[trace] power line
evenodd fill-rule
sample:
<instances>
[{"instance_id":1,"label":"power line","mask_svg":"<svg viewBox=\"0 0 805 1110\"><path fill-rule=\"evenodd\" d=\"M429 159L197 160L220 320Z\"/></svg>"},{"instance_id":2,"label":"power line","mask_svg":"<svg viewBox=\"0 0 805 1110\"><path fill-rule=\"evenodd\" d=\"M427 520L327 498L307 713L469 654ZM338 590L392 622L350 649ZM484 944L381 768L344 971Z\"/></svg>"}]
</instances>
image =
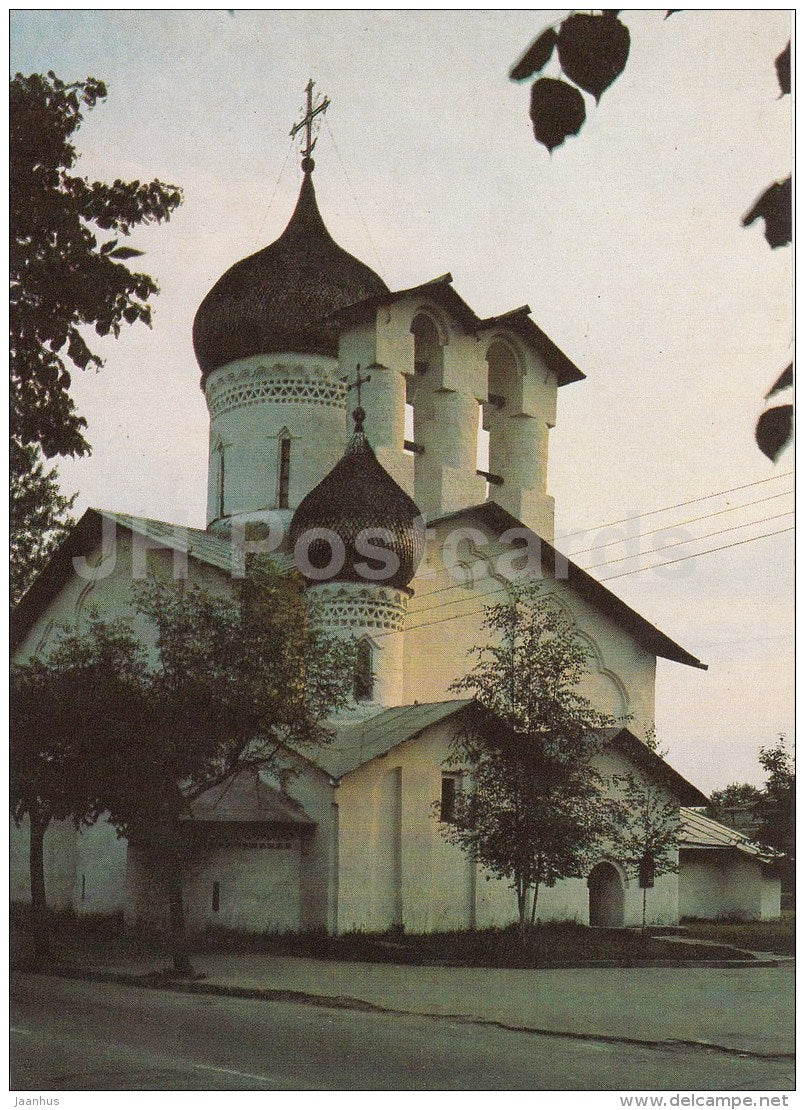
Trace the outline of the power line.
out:
<instances>
[{"instance_id":1,"label":"power line","mask_svg":"<svg viewBox=\"0 0 805 1110\"><path fill-rule=\"evenodd\" d=\"M508 587L504 585L489 591L478 593L470 597L450 599L431 605L423 607L414 611L412 615L419 616L430 611L447 606L463 602L473 601L477 598L491 596L506 591ZM692 543L735 529L731 528L722 530L699 537L667 545L645 554L652 555L659 554L664 551L679 545L679 543ZM612 562L617 562L639 557L637 554L620 559L608 560L594 566L602 566ZM748 527L752 523L759 524L765 522L765 520L752 522L736 527ZM587 568L580 568L586 572L595 568L593 567ZM790 515L790 511L779 516ZM444 589L457 588L457 586L451 586ZM467 588L467 584L457 584ZM766 518L766 520L778 518L776 517ZM650 567L640 568L641 569L651 569ZM435 594L441 591L431 591Z\"/></svg>"},{"instance_id":2,"label":"power line","mask_svg":"<svg viewBox=\"0 0 805 1110\"><path fill-rule=\"evenodd\" d=\"M759 536L751 537L728 544L719 546L700 552L694 553L661 563L652 565L651 567L639 568L633 571L626 572L600 579L602 582L642 572L649 569L655 569L718 551L743 545L758 540L773 537L794 530L794 526L792 525L786 528L770 533Z\"/></svg>"},{"instance_id":3,"label":"power line","mask_svg":"<svg viewBox=\"0 0 805 1110\"><path fill-rule=\"evenodd\" d=\"M638 514L593 527L600 529L610 527L636 519L641 519L677 508L683 507L720 496L770 482L793 474L793 470L773 475L767 478L726 489L661 508ZM560 537L564 540L586 533L594 529L589 527Z\"/></svg>"},{"instance_id":4,"label":"power line","mask_svg":"<svg viewBox=\"0 0 805 1110\"><path fill-rule=\"evenodd\" d=\"M334 134L325 115L323 121L329 135L346 180L351 195L375 257L381 276L385 279L384 267L375 243L363 214L344 161L341 156Z\"/></svg>"},{"instance_id":5,"label":"power line","mask_svg":"<svg viewBox=\"0 0 805 1110\"><path fill-rule=\"evenodd\" d=\"M676 541L646 553L651 555L677 546L699 542L705 539L755 525L779 519L786 516L792 515L794 510L789 510L782 513L772 515L762 519L748 522L687 539ZM582 568L587 571L610 564L629 560L640 557L642 551L630 555L608 560Z\"/></svg>"},{"instance_id":6,"label":"power line","mask_svg":"<svg viewBox=\"0 0 805 1110\"><path fill-rule=\"evenodd\" d=\"M775 494L726 509L701 515L644 532L626 539L631 540L638 540L655 534L662 531L671 530L692 523L701 521L743 509L791 494L793 489L779 494ZM417 600L423 600L447 591L466 588L467 582L458 582L426 592L417 596ZM562 553L566 559L574 559L577 555L601 550L619 543L627 542L627 540L619 539L601 545L597 545L569 555ZM739 525L732 529L723 529L724 532L748 526L752 523L762 523L769 519L776 519L776 517L769 517L761 520ZM714 532L682 542L694 542L698 539L703 539L719 533ZM679 544L668 544L654 550L659 551ZM436 606L424 606L416 612L424 612ZM592 566L604 565L608 562L622 560L608 560Z\"/></svg>"},{"instance_id":7,"label":"power line","mask_svg":"<svg viewBox=\"0 0 805 1110\"><path fill-rule=\"evenodd\" d=\"M271 209L279 187L280 182L287 166L291 152L294 146L294 140L291 138L286 153L285 158L275 184L266 209L256 235L256 241L259 241L264 227Z\"/></svg>"},{"instance_id":8,"label":"power line","mask_svg":"<svg viewBox=\"0 0 805 1110\"><path fill-rule=\"evenodd\" d=\"M748 538L694 553L661 563L609 576L598 581L603 582L640 573L719 551L741 546L751 542L773 537L794 530L794 525L774 532ZM475 615L484 612L485 607L481 607L429 621L419 623L402 629L376 633L375 638L397 635L430 626ZM494 590L478 594L465 600L474 602L482 597L487 597L507 592L509 587L506 585ZM428 608L435 609L455 602L450 601ZM457 599L456 604L462 599Z\"/></svg>"},{"instance_id":9,"label":"power line","mask_svg":"<svg viewBox=\"0 0 805 1110\"><path fill-rule=\"evenodd\" d=\"M575 551L569 556L575 559L578 555L599 550L621 543L644 538L662 531L668 530L730 513L775 499L792 494L794 490L788 490L774 494L739 505L689 518L640 533L630 537L624 537L610 541L606 544L596 545L589 548Z\"/></svg>"}]
</instances>

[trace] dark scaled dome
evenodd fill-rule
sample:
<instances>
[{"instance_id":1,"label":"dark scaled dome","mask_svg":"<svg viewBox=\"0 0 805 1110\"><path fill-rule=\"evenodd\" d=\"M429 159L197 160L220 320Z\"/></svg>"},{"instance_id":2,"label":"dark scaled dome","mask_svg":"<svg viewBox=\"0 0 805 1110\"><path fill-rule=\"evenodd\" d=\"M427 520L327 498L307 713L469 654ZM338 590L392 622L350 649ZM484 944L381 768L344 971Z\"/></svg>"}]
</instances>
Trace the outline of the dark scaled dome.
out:
<instances>
[{"instance_id":1,"label":"dark scaled dome","mask_svg":"<svg viewBox=\"0 0 805 1110\"><path fill-rule=\"evenodd\" d=\"M338 334L325 322L328 315L338 309L389 290L379 275L339 246L330 236L319 211L310 171L305 173L295 210L284 232L275 242L232 266L216 283L199 306L193 326L193 342L203 381L210 372L231 361L255 355L284 352L336 356Z\"/></svg>"},{"instance_id":2,"label":"dark scaled dome","mask_svg":"<svg viewBox=\"0 0 805 1110\"><path fill-rule=\"evenodd\" d=\"M340 538L345 548L344 564L339 567L331 545L326 539L314 539L300 549L307 552L308 567L304 566L297 553L297 567L311 581L355 582L406 588L413 577L425 549L425 534L420 511L414 502L379 463L361 428L365 414L359 407L355 412L356 428L344 455L328 474L303 500L294 513L289 534L291 544L295 550L299 540L313 529L328 529ZM360 533L367 529L376 530L365 535L366 543L396 556L396 565L385 556L373 559L358 551L355 545ZM358 566L371 568L369 573L357 571ZM322 572L312 575L310 567Z\"/></svg>"}]
</instances>

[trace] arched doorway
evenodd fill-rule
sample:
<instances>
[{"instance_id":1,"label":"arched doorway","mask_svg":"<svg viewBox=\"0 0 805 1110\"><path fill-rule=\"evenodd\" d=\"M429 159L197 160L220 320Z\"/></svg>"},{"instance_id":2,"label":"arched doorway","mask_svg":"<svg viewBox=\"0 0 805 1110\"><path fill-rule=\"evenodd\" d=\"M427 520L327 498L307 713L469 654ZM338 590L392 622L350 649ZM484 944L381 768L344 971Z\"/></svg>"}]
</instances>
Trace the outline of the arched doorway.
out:
<instances>
[{"instance_id":1,"label":"arched doorway","mask_svg":"<svg viewBox=\"0 0 805 1110\"><path fill-rule=\"evenodd\" d=\"M624 926L624 890L620 874L613 864L606 862L600 862L592 870L588 878L589 898L589 925L599 927L620 928Z\"/></svg>"}]
</instances>

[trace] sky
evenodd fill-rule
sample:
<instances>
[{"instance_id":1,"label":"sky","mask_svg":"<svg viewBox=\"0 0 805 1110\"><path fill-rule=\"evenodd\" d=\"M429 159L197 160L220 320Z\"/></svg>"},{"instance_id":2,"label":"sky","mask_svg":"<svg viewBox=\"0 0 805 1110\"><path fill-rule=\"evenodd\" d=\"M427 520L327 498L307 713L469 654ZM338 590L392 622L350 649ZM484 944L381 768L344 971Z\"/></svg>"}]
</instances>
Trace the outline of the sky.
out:
<instances>
[{"instance_id":1,"label":"sky","mask_svg":"<svg viewBox=\"0 0 805 1110\"><path fill-rule=\"evenodd\" d=\"M772 464L754 446L753 429L767 390L793 356L791 249L770 250L758 225L742 230L740 219L767 185L791 172L791 98L780 98L773 62L790 37L789 13L769 10L681 12L664 21L661 10L623 11L632 44L626 70L596 105L588 97L585 127L551 155L534 141L528 117L528 87L507 80L508 69L536 35L563 11L234 11L18 10L11 12L10 72L54 71L68 82L92 75L108 83L109 98L86 116L77 138L80 172L95 179L159 179L182 186L185 200L168 225L137 230L131 240L160 286L151 330L140 325L92 346L107 360L102 371L74 374L74 398L88 421L92 456L59 462L62 483L80 511L90 505L204 527L208 419L191 342L192 317L206 292L230 264L274 240L288 222L299 187L298 157L289 137L311 76L332 102L316 148L316 185L321 211L334 238L399 289L451 271L456 289L481 317L529 303L535 320L588 377L561 390L548 474L562 547L667 634L710 665L706 673L659 660L656 733L672 764L706 791L733 781L762 782L756 753L782 733L793 741L793 455ZM609 523L624 520L642 554L634 559Z\"/></svg>"}]
</instances>

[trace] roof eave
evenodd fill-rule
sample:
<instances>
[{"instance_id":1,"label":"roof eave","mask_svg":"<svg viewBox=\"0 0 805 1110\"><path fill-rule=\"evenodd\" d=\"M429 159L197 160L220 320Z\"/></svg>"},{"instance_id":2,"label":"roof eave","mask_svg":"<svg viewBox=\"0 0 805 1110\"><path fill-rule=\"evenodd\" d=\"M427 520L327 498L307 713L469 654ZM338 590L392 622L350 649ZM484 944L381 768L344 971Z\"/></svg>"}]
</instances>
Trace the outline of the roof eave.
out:
<instances>
[{"instance_id":1,"label":"roof eave","mask_svg":"<svg viewBox=\"0 0 805 1110\"><path fill-rule=\"evenodd\" d=\"M632 636L655 655L705 671L709 667L668 637L606 587L560 552L550 543L492 500L477 505L451 512L428 522L429 528L469 514L478 513L497 518L504 530L513 527L524 529L539 540L543 571L549 571L547 577L563 578L597 608L605 613L618 623L625 625ZM561 571L557 576L557 563Z\"/></svg>"}]
</instances>

